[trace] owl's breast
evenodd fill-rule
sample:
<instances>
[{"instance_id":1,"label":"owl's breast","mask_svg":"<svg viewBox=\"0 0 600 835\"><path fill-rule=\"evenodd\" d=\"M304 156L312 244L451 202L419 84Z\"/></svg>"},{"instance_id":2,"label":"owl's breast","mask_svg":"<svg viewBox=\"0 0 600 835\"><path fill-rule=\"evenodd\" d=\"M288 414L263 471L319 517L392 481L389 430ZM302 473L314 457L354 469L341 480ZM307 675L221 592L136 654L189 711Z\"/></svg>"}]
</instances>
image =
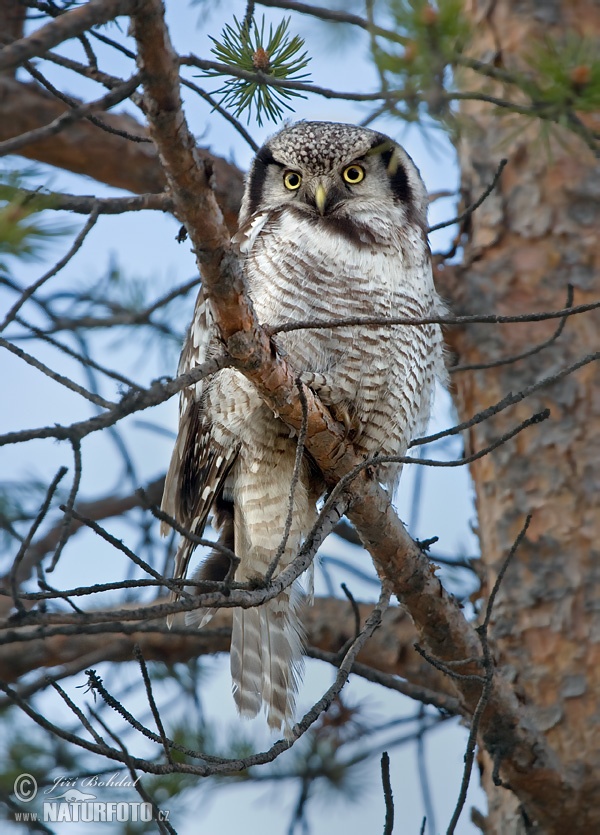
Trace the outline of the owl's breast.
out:
<instances>
[{"instance_id":1,"label":"owl's breast","mask_svg":"<svg viewBox=\"0 0 600 835\"><path fill-rule=\"evenodd\" d=\"M346 317L382 317L423 314L433 296L430 267L423 242L407 240L404 246L392 233L383 240L383 222L378 236L347 224L345 234L340 233L338 224L316 222L301 215L284 213L263 226L247 256L246 268L250 294L261 323L271 326L288 322L324 322ZM354 326L322 329L307 328L279 335L276 340L298 369L324 371L355 350L357 339L375 337L380 349L392 335L390 327L375 330Z\"/></svg>"},{"instance_id":2,"label":"owl's breast","mask_svg":"<svg viewBox=\"0 0 600 835\"><path fill-rule=\"evenodd\" d=\"M429 251L419 230L407 229L401 235L391 229L387 239L382 238L385 227L381 221L378 234L337 233L335 226L283 215L274 222L265 224L247 254L246 269L250 294L261 322L272 327L286 323L307 323L301 329L275 335L275 340L297 372L307 372L307 381L328 405L346 405L362 427L357 445L367 453L379 450L393 454L403 450L414 431L426 419L438 367L442 369L440 332L437 326L390 325L385 321L397 317L422 317L436 313L437 300L432 279ZM355 317L381 318L381 324L316 328L314 324Z\"/></svg>"}]
</instances>

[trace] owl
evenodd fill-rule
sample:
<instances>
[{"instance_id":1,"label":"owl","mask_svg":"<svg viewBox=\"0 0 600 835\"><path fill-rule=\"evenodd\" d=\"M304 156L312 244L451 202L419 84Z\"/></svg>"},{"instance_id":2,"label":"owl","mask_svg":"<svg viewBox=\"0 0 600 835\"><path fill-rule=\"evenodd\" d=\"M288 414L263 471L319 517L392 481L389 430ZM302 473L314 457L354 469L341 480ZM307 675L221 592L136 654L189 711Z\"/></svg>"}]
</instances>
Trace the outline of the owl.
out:
<instances>
[{"instance_id":1,"label":"owl","mask_svg":"<svg viewBox=\"0 0 600 835\"><path fill-rule=\"evenodd\" d=\"M243 261L248 291L260 322L267 325L289 321L328 321L344 317L432 317L443 311L433 284L430 254L426 234L426 192L418 170L406 152L387 136L366 128L327 122L300 122L283 128L258 151L247 177L237 233L232 240ZM297 444L292 432L263 401L251 382L234 368L227 368L181 392L179 432L165 484L162 508L193 533L201 536L210 514L221 543L238 555L235 581L255 582L263 577L277 552L287 519ZM440 326L382 325L307 329L275 336L277 347L300 377L343 423L358 455L403 455L410 440L426 428L436 378L445 377ZM234 699L241 716L254 717L264 708L270 728L290 733L301 666L304 636L301 620L303 593L297 584L255 609L234 608L230 660ZM316 505L326 486L314 462L305 455L294 493L291 529L276 572L289 565L316 518ZM178 371L184 373L222 351L208 298L200 291ZM214 549L195 574L195 580L223 580L230 570L230 558ZM183 537L176 556L175 578L184 578L195 545ZM396 464L379 468L379 480L392 492L401 468ZM202 626L210 617L211 611L201 610L196 617Z\"/></svg>"}]
</instances>

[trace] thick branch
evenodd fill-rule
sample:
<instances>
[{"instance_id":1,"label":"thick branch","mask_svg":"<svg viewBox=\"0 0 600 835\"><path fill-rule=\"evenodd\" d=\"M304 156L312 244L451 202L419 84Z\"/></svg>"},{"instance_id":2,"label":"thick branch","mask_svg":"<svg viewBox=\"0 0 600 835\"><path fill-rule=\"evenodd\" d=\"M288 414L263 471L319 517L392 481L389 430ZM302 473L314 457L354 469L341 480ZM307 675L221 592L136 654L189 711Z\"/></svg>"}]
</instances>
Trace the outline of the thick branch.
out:
<instances>
[{"instance_id":1,"label":"thick branch","mask_svg":"<svg viewBox=\"0 0 600 835\"><path fill-rule=\"evenodd\" d=\"M110 648L103 660L118 662L131 662L134 644L138 643L146 660L159 660L170 665L203 655L229 651L232 611L218 610L208 626L201 630L178 630L178 619L172 631L167 630L164 621L128 624L129 630L110 635L96 632L46 637L24 643L18 641L0 646L0 679L11 684L33 670L47 670L82 660L104 643ZM401 677L424 688L442 694L445 700L453 692L447 678L428 664L413 648L416 637L410 618L399 608L391 608L385 615L382 626L364 648L358 658L361 663L376 671ZM355 634L354 612L346 600L331 598L316 598L314 606L307 607L303 619L309 644L325 653L336 654ZM362 620L373 608L369 604L358 604Z\"/></svg>"},{"instance_id":2,"label":"thick branch","mask_svg":"<svg viewBox=\"0 0 600 835\"><path fill-rule=\"evenodd\" d=\"M86 120L71 126L55 136L31 144L19 150L22 156L93 178L108 185L139 194L156 194L164 191L166 183L155 147L151 144L131 142L121 136L105 132ZM69 111L69 107L34 84L25 84L0 74L0 142L47 125ZM215 193L229 229L235 230L243 186L243 175L234 165L219 157L215 157L199 148L197 153L210 161L214 171ZM146 128L127 114L105 113L103 119L107 125L133 135L147 136Z\"/></svg>"},{"instance_id":3,"label":"thick branch","mask_svg":"<svg viewBox=\"0 0 600 835\"><path fill-rule=\"evenodd\" d=\"M61 133L69 126L85 117L91 116L94 112L108 110L116 104L120 103L134 92L139 83L139 75L134 75L132 78L112 89L98 100L76 106L66 112L52 122L26 133L0 143L0 156L19 152L25 146Z\"/></svg>"},{"instance_id":4,"label":"thick branch","mask_svg":"<svg viewBox=\"0 0 600 835\"><path fill-rule=\"evenodd\" d=\"M69 11L36 30L32 35L13 42L0 50L0 70L11 69L19 65L24 61L41 55L48 50L64 41L81 34L94 25L105 23L120 15L128 14L134 5L136 0L90 0L84 5Z\"/></svg>"}]
</instances>

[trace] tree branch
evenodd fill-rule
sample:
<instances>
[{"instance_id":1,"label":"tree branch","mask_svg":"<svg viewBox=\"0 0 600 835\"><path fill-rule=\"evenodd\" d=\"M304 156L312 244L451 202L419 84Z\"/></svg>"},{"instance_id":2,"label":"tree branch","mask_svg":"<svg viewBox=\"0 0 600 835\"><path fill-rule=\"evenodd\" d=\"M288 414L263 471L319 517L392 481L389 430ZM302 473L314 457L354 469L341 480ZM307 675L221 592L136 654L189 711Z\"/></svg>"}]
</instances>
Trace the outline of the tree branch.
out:
<instances>
[{"instance_id":1,"label":"tree branch","mask_svg":"<svg viewBox=\"0 0 600 835\"><path fill-rule=\"evenodd\" d=\"M30 36L14 41L0 50L0 70L12 69L26 60L43 55L46 51L68 39L78 36L94 25L105 23L120 15L129 14L135 5L135 0L90 0L84 5L66 12L37 30Z\"/></svg>"},{"instance_id":2,"label":"tree branch","mask_svg":"<svg viewBox=\"0 0 600 835\"><path fill-rule=\"evenodd\" d=\"M10 684L36 670L44 669L53 675L58 674L64 665L72 665L91 657L102 643L106 650L104 660L121 663L131 662L134 644L139 644L146 661L161 661L169 665L185 662L204 655L229 651L232 611L223 609L216 612L209 626L200 630L184 627L182 619L176 619L172 629L168 630L163 620L133 622L122 626L123 631L115 632L109 640L106 632L82 631L77 634L55 634L49 637L38 637L30 633L38 627L28 627L13 633L13 642L0 645L0 679ZM385 613L381 627L363 649L354 668L357 674L379 683L379 676L385 676L397 683L393 689L419 697L424 694L429 701L453 712L456 706L451 687L445 676L425 662L413 647L416 636L412 622L402 609L395 607ZM339 650L355 637L354 614L345 599L316 598L314 606L306 607L304 619L311 656L330 663L339 664ZM372 608L369 604L358 603L362 621ZM130 608L140 608L137 601ZM27 636L33 640L18 640Z\"/></svg>"},{"instance_id":3,"label":"tree branch","mask_svg":"<svg viewBox=\"0 0 600 835\"><path fill-rule=\"evenodd\" d=\"M98 111L108 110L115 105L120 103L132 93L140 83L139 73L132 77L97 100L71 108L48 124L0 143L0 155L6 155L19 151L26 145L57 135L76 122Z\"/></svg>"},{"instance_id":4,"label":"tree branch","mask_svg":"<svg viewBox=\"0 0 600 835\"><path fill-rule=\"evenodd\" d=\"M145 98L152 136L159 148L178 209L188 231L205 278L205 289L211 300L217 325L237 368L251 380L269 406L289 425L298 431L302 423L300 404L294 394L294 375L283 360L275 354L274 347L257 321L245 292L244 277L239 263L229 247L226 232L220 218L204 166L198 165L182 110L178 87L178 61L172 49L163 18L161 0L147 0L143 12L134 16L133 27L139 50L140 66L145 70ZM454 662L479 656L480 650L478 635L441 584L424 555L408 535L390 505L389 496L365 470L344 487L350 517L377 566L415 622L419 636L437 658ZM492 694L480 721L483 740L488 750L495 751L502 745L503 766L515 791L544 819L549 800L560 803L567 785L542 735L527 720L510 685L495 672ZM307 428L306 445L330 484L338 481L359 463L345 442L343 432L309 390L307 394ZM481 690L470 678L455 681L462 703L469 713L475 713ZM479 673L477 666L468 661L458 671L464 674ZM532 777L534 773L544 774L544 788Z\"/></svg>"},{"instance_id":5,"label":"tree branch","mask_svg":"<svg viewBox=\"0 0 600 835\"><path fill-rule=\"evenodd\" d=\"M24 157L91 177L100 182L138 194L161 195L165 188L165 179L155 147L146 143L133 143L117 135L109 134L85 120L69 127L57 137L49 137L22 148L19 153ZM67 106L35 85L22 83L7 76L0 75L0 142L47 125L70 110ZM197 149L197 153L207 160L214 170L215 193L229 230L235 231L243 187L243 175L233 164L202 149ZM146 128L127 114L106 113L103 117L105 124L132 135L147 136ZM63 205L66 210L78 210L70 205ZM164 205L165 210L172 211L172 205Z\"/></svg>"}]
</instances>

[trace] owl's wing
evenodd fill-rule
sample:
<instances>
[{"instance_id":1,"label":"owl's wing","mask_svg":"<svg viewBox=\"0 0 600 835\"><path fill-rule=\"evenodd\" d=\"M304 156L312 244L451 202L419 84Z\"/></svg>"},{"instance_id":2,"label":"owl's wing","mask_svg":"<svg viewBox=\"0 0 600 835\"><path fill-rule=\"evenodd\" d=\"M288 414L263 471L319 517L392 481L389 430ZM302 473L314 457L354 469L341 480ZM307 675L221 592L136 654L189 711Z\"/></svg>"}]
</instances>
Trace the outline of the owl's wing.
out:
<instances>
[{"instance_id":1,"label":"owl's wing","mask_svg":"<svg viewBox=\"0 0 600 835\"><path fill-rule=\"evenodd\" d=\"M210 381L203 380L181 391L180 414L179 430L166 478L161 509L175 519L187 530L198 536L202 535L211 507L222 491L225 479L237 456L238 447L225 448L215 440L210 412L206 407L206 394ZM207 302L200 291L194 315L179 365L179 374L184 373L203 363L218 348L217 333ZM185 577L191 555L196 545L183 535L175 559L174 579ZM166 535L170 528L167 522L161 522L161 534Z\"/></svg>"},{"instance_id":2,"label":"owl's wing","mask_svg":"<svg viewBox=\"0 0 600 835\"><path fill-rule=\"evenodd\" d=\"M248 255L261 232L264 228L271 218L271 212L267 210L254 215L247 221L241 224L238 230L232 239L232 243L238 247L239 251L242 255Z\"/></svg>"}]
</instances>

